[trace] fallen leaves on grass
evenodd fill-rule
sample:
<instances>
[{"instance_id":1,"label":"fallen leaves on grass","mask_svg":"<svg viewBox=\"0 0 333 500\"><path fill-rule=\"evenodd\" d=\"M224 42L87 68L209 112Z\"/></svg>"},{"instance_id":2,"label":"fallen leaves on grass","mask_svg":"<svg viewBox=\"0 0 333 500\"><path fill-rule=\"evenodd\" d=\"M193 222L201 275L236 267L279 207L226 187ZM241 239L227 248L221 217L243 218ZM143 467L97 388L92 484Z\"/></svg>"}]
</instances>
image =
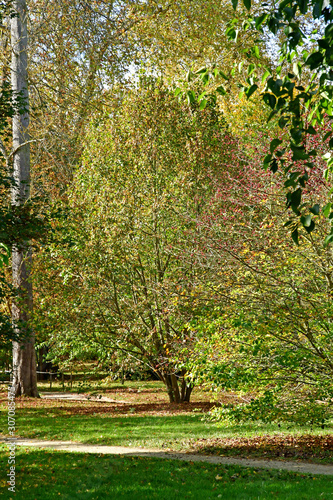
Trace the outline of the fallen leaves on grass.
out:
<instances>
[{"instance_id":1,"label":"fallen leaves on grass","mask_svg":"<svg viewBox=\"0 0 333 500\"><path fill-rule=\"evenodd\" d=\"M162 416L167 415L186 414L194 412L206 413L214 407L216 403L207 401L184 403L178 404L158 401L154 401L153 398L147 398L145 403L142 402L136 403L131 399L127 403L83 400L71 400L51 398L36 398L20 397L16 399L16 405L18 409L22 408L29 409L41 408L59 410L71 415L83 415L106 414L110 417L116 417L120 415L155 415ZM122 399L125 399L125 393L118 392ZM7 404L5 398L0 402Z\"/></svg>"},{"instance_id":2,"label":"fallen leaves on grass","mask_svg":"<svg viewBox=\"0 0 333 500\"><path fill-rule=\"evenodd\" d=\"M190 452L225 456L256 457L260 457L284 459L295 459L311 461L322 460L333 463L333 435L308 435L296 436L279 434L277 435L264 435L252 437L226 438L220 438L198 439L191 443L190 448Z\"/></svg>"},{"instance_id":3,"label":"fallen leaves on grass","mask_svg":"<svg viewBox=\"0 0 333 500\"><path fill-rule=\"evenodd\" d=\"M107 413L111 416L128 415L126 414L143 416L146 415L160 415L158 416L181 414L193 412L195 410L204 413L209 411L214 405L213 403L202 402L204 403L185 403L181 404L165 403L157 403L135 404L137 405L129 404L97 405L88 407L86 406L76 407L68 409L69 412L74 415L81 414L103 414Z\"/></svg>"},{"instance_id":4,"label":"fallen leaves on grass","mask_svg":"<svg viewBox=\"0 0 333 500\"><path fill-rule=\"evenodd\" d=\"M183 449L187 452L227 456L254 457L294 460L320 461L333 464L333 435L320 435L306 434L299 436L286 435L282 433L249 437L241 436L237 438L204 438L193 440L185 440ZM72 415L104 415L108 417L117 417L122 415L135 416L159 416L201 413L206 413L214 406L213 402L207 400L180 404L172 404L161 400L161 394L156 391L144 391L145 402L141 401L142 394L119 388L112 392L125 399L127 403L84 400L69 400L38 398L28 398L24 397L16 398L17 409L26 409L30 410L45 409L48 416L55 416L60 415L68 418ZM7 395L4 391L0 396L0 401L5 409L8 403ZM225 397L229 397L237 397L229 394ZM127 399L129 393L131 397Z\"/></svg>"}]
</instances>

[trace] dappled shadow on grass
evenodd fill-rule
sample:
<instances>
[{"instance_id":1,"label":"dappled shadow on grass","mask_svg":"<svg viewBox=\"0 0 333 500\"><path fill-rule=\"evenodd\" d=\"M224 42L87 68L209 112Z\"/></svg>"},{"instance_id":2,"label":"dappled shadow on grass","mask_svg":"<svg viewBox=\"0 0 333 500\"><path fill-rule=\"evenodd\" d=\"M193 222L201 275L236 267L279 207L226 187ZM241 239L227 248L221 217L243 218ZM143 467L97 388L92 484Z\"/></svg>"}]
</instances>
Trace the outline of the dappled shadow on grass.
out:
<instances>
[{"instance_id":1,"label":"dappled shadow on grass","mask_svg":"<svg viewBox=\"0 0 333 500\"><path fill-rule=\"evenodd\" d=\"M208 401L195 401L178 405L151 399L149 394L145 393L146 401L112 402L84 400L78 401L70 401L55 399L17 398L18 435L22 437L78 441L82 443L103 444L118 446L138 446L205 454L246 457L258 457L294 460L300 459L326 463L333 463L333 448L332 425L321 429L292 426L249 422L226 427L219 423L202 421L214 404ZM0 433L7 433L6 412L0 415ZM3 394L3 408L7 407L7 396ZM138 395L128 389L127 393L134 396Z\"/></svg>"},{"instance_id":2,"label":"dappled shadow on grass","mask_svg":"<svg viewBox=\"0 0 333 500\"><path fill-rule=\"evenodd\" d=\"M103 394L111 399L109 401L100 399L96 392L93 396L81 394L77 394L77 398L71 399L70 393L66 393L63 398L58 394L45 393L43 398L32 398L24 397L16 398L16 404L18 409L39 408L58 408L74 415L80 415L107 414L110 416L126 415L127 414L144 415L149 414L162 416L167 415L185 414L195 412L206 413L221 403L209 401L207 394L204 400L195 400L178 404L174 403L168 403L166 395L155 390L147 389L138 390L129 388L116 388L113 390L109 390ZM225 402L238 401L237 396L229 394L221 398L221 402ZM7 405L7 395L0 392L0 403ZM117 399L113 401L112 396Z\"/></svg>"},{"instance_id":3,"label":"dappled shadow on grass","mask_svg":"<svg viewBox=\"0 0 333 500\"><path fill-rule=\"evenodd\" d=\"M73 415L82 415L107 414L111 417L120 415L133 414L140 415L151 414L163 416L164 415L183 414L195 412L205 413L211 410L217 403L206 401L196 401L178 404L165 401L155 401L149 397L150 391L147 393L141 392L140 397L145 396L146 402L137 402L133 399L129 401L119 401L110 402L95 400L68 400L68 396L64 399L51 397L35 398L21 397L16 399L16 404L18 409L39 408L57 408L65 411ZM7 404L7 395L0 397L0 403ZM136 396L134 391L128 389L128 394L134 397ZM123 392L119 395L125 400L125 395Z\"/></svg>"},{"instance_id":4,"label":"dappled shadow on grass","mask_svg":"<svg viewBox=\"0 0 333 500\"><path fill-rule=\"evenodd\" d=\"M138 415L111 417L107 414L96 415L92 414L88 415L80 414L74 415L63 410L55 408L46 410L41 408L35 409L26 409L20 415L18 430L20 437L78 441L82 443L103 444L117 446L138 446L160 448L170 448L179 449L185 442L198 436L204 436L211 437L216 436L216 429L211 425L201 421L202 416L194 414L156 416L152 415L136 416Z\"/></svg>"},{"instance_id":5,"label":"dappled shadow on grass","mask_svg":"<svg viewBox=\"0 0 333 500\"><path fill-rule=\"evenodd\" d=\"M263 499L280 498L286 500L297 500L314 498L329 499L333 486L333 479L327 476L318 476L274 470L256 469L232 465L228 466L139 457L90 455L83 453L75 453L34 450L18 448L17 453L15 499L26 499L47 500L60 497L65 500L81 499L124 498L130 500L153 499L166 500L180 499L203 500L218 498L225 500L243 499L248 500L255 498ZM0 461L4 461L4 470L6 470L6 458L4 450L0 455ZM5 478L0 485L5 488Z\"/></svg>"},{"instance_id":6,"label":"dappled shadow on grass","mask_svg":"<svg viewBox=\"0 0 333 500\"><path fill-rule=\"evenodd\" d=\"M106 413L97 414L71 413L65 409L53 408L45 409L41 408L35 409L29 408L20 414L19 427L19 436L24 437L73 441L88 444L98 444L116 446L138 446L146 448L157 448L170 451L174 450L183 452L225 456L245 457L312 461L319 463L333 463L333 434L296 434L277 432L273 425L260 426L246 425L224 428L218 427L212 423L203 420L203 414L149 415L138 414L111 416Z\"/></svg>"},{"instance_id":7,"label":"dappled shadow on grass","mask_svg":"<svg viewBox=\"0 0 333 500\"><path fill-rule=\"evenodd\" d=\"M39 399L31 398L21 398L16 398L16 404L18 409L34 409L41 408L50 409L52 408L61 410L72 415L87 415L106 414L111 417L121 415L145 415L150 414L158 416L182 414L186 414L195 412L202 413L206 413L212 409L216 404L212 402L193 402L180 404L164 402L152 402L148 401L145 403L125 402L112 402L84 400L75 400L48 398ZM2 402L6 405L6 400Z\"/></svg>"}]
</instances>

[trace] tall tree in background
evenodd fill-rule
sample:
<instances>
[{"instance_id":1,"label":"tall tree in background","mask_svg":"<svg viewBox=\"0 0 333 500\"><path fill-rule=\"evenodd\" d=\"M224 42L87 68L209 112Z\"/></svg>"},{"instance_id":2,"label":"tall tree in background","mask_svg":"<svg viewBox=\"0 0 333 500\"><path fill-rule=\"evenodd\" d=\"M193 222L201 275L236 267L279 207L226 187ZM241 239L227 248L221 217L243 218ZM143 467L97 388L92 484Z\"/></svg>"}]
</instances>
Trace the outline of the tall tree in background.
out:
<instances>
[{"instance_id":1,"label":"tall tree in background","mask_svg":"<svg viewBox=\"0 0 333 500\"><path fill-rule=\"evenodd\" d=\"M54 199L64 196L71 182L82 151L83 140L92 115L110 102L115 83L125 82L129 74L129 69L138 50L138 43L129 37L130 30L148 16L154 16L156 10L162 16L156 4L149 12L139 12L136 16L133 9L139 0L123 0L119 1L97 0L93 2L70 0L60 2L56 0L30 0L28 25L29 39L29 83L31 110L30 135L39 141L32 145L31 152L33 170L32 181L32 191L44 193Z\"/></svg>"},{"instance_id":2,"label":"tall tree in background","mask_svg":"<svg viewBox=\"0 0 333 500\"><path fill-rule=\"evenodd\" d=\"M30 197L30 149L29 138L27 129L29 124L29 101L27 77L27 8L25 0L17 0L13 2L13 9L17 14L12 17L11 22L12 65L11 70L13 92L19 93L24 98L26 109L24 113L16 112L13 118L13 170L14 184L12 190L12 206L23 206ZM29 278L31 262L31 250L28 242L22 242L14 245L12 251L12 262L13 284L18 293L12 305L12 319L16 329L26 340L13 343L13 385L16 395L38 396L37 387L35 351L34 346L34 334L29 329L28 322L32 307L32 286Z\"/></svg>"}]
</instances>

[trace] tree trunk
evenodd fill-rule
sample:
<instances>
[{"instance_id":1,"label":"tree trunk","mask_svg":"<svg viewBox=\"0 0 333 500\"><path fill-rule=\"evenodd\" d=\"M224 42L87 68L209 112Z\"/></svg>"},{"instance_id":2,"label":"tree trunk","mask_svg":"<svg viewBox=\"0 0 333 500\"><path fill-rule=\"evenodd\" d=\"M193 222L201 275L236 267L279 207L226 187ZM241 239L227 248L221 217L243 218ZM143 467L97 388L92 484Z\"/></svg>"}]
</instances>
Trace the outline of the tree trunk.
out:
<instances>
[{"instance_id":1,"label":"tree trunk","mask_svg":"<svg viewBox=\"0 0 333 500\"><path fill-rule=\"evenodd\" d=\"M14 0L13 7L18 14L11 19L11 30L12 64L11 70L12 80L12 88L14 92L21 92L21 96L24 97L24 106L26 110L23 114L16 113L13 119L13 171L14 185L12 189L12 204L16 206L22 205L30 198L30 153L29 138L27 130L29 123L29 104L27 70L27 8L25 0ZM38 397L36 371L36 359L34 345L35 341L33 332L28 328L29 320L32 310L32 287L29 277L31 265L31 252L28 242L22 242L22 244L14 246L12 250L12 268L13 284L17 292L17 296L12 305L12 319L14 327L23 341L13 343L13 386L16 395L23 395Z\"/></svg>"},{"instance_id":2,"label":"tree trunk","mask_svg":"<svg viewBox=\"0 0 333 500\"><path fill-rule=\"evenodd\" d=\"M177 376L174 374L169 374L162 378L163 381L166 385L169 397L169 402L172 403L177 403L177 404L190 401L190 396L194 386L188 386L185 379L183 375L181 376ZM181 389L179 391L179 384Z\"/></svg>"},{"instance_id":3,"label":"tree trunk","mask_svg":"<svg viewBox=\"0 0 333 500\"><path fill-rule=\"evenodd\" d=\"M186 382L185 378L182 379L181 388L181 401L185 402L189 402L190 401L190 397L193 389L193 386L189 385L186 384Z\"/></svg>"},{"instance_id":4,"label":"tree trunk","mask_svg":"<svg viewBox=\"0 0 333 500\"><path fill-rule=\"evenodd\" d=\"M173 388L171 378L171 376L169 375L164 376L166 377L162 376L161 378L165 384L166 385L169 398L169 402L171 403L175 402L175 400Z\"/></svg>"}]
</instances>

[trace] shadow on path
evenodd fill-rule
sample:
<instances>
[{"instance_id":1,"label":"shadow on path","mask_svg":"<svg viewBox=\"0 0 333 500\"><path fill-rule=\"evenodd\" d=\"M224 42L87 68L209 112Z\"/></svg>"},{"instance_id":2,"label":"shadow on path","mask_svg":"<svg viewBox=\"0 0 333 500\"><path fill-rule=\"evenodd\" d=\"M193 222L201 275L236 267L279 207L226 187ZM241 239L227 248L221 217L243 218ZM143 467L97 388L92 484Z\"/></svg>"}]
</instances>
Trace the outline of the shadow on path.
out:
<instances>
[{"instance_id":1,"label":"shadow on path","mask_svg":"<svg viewBox=\"0 0 333 500\"><path fill-rule=\"evenodd\" d=\"M17 438L15 441L16 446L31 447L73 452L101 454L136 456L157 458L196 462L204 462L216 464L231 465L237 465L246 467L276 469L302 473L333 475L333 465L326 465L312 464L304 462L292 462L273 460L265 460L202 455L173 452L165 452L155 449L149 449L129 447L123 447L100 445L92 445L67 441L51 441L32 439ZM0 436L0 444L13 443L13 440Z\"/></svg>"}]
</instances>

